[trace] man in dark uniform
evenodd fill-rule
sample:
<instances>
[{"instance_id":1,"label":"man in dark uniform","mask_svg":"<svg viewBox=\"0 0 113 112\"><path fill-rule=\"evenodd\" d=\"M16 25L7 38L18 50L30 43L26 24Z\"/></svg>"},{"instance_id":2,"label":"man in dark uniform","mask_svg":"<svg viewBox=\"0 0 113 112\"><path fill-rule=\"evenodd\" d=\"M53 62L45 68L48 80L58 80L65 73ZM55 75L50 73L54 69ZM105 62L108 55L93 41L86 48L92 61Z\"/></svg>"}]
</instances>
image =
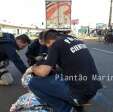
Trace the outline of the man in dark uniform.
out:
<instances>
[{"instance_id":1,"label":"man in dark uniform","mask_svg":"<svg viewBox=\"0 0 113 112\"><path fill-rule=\"evenodd\" d=\"M28 57L28 62L30 66L36 63L37 57L38 59L40 55L41 58L42 55L46 55L48 52L48 48L44 45L43 44L42 42L41 44L41 38L43 37L43 33L45 32L41 32L39 35L39 38L35 39L28 47L28 49L26 53L27 59Z\"/></svg>"},{"instance_id":2,"label":"man in dark uniform","mask_svg":"<svg viewBox=\"0 0 113 112\"><path fill-rule=\"evenodd\" d=\"M8 85L13 83L13 78L6 68L5 64L3 63L7 61L5 60L11 60L16 66L20 71L23 74L25 72L26 68L26 66L21 59L16 50L19 50L25 48L30 42L30 40L27 35L24 34L17 37L16 36L16 40L13 35L9 33L4 33L0 32L0 67L1 65L0 70L0 85Z\"/></svg>"},{"instance_id":3,"label":"man in dark uniform","mask_svg":"<svg viewBox=\"0 0 113 112\"><path fill-rule=\"evenodd\" d=\"M33 78L32 79L29 84L30 89L39 97L42 99L55 109L55 112L70 112L71 109L74 105L77 111L78 112L84 112L83 105L85 104L96 95L97 91L102 88L102 86L100 82L96 80L93 80L92 77L94 75L98 75L98 73L93 59L87 47L82 41L75 39L71 36L67 35L62 35L57 32L58 31L52 30L48 30L45 34L45 35L42 40L43 40L45 44L49 49L48 56L45 65L35 66L29 68L26 72L30 73L31 72L33 73L37 76ZM62 69L63 71L63 79L59 74L55 76L54 74L49 76L48 74L49 74L52 69L57 63ZM69 80L71 79L68 77L73 77L73 80ZM82 79L79 79L81 75ZM64 78L67 77L69 78Z\"/></svg>"}]
</instances>

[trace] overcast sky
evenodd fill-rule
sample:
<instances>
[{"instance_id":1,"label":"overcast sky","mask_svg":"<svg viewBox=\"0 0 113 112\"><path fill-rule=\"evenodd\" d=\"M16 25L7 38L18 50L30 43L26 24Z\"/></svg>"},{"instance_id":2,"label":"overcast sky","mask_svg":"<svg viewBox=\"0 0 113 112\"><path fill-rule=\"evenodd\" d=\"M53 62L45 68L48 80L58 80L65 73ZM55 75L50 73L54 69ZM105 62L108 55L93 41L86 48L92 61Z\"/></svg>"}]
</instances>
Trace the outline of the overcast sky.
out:
<instances>
[{"instance_id":1,"label":"overcast sky","mask_svg":"<svg viewBox=\"0 0 113 112\"><path fill-rule=\"evenodd\" d=\"M26 25L31 24L35 24L39 26L41 25L41 23L45 21L45 0L0 0L0 21L5 19L6 20L11 22L15 24L22 24ZM94 24L99 22L100 23L105 22L103 23L108 23L109 8L110 0L72 0L72 19L78 19L80 20L80 24L85 25L94 25Z\"/></svg>"}]
</instances>

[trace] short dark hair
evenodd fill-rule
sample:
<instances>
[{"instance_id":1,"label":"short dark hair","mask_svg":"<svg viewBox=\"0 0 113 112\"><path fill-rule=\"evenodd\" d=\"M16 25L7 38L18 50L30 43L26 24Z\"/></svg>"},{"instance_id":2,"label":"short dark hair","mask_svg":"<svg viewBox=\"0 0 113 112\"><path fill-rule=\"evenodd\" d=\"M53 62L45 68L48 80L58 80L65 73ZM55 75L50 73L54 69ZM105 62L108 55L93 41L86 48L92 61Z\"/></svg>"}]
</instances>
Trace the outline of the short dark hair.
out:
<instances>
[{"instance_id":1,"label":"short dark hair","mask_svg":"<svg viewBox=\"0 0 113 112\"><path fill-rule=\"evenodd\" d=\"M58 38L59 32L53 29L48 29L50 30L45 31L42 38L42 39L45 43L47 40L56 39Z\"/></svg>"},{"instance_id":2,"label":"short dark hair","mask_svg":"<svg viewBox=\"0 0 113 112\"><path fill-rule=\"evenodd\" d=\"M21 40L23 43L27 43L30 44L31 40L29 38L26 34L23 34L16 37L17 40Z\"/></svg>"}]
</instances>

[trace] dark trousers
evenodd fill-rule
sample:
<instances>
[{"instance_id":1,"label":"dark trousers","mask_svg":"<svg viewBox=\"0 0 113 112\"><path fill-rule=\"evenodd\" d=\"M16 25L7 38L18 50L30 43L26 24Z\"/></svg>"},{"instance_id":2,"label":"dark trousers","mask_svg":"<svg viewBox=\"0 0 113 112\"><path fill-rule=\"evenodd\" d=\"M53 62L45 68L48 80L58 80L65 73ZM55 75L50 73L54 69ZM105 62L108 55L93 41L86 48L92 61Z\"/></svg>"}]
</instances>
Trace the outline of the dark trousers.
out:
<instances>
[{"instance_id":1,"label":"dark trousers","mask_svg":"<svg viewBox=\"0 0 113 112\"><path fill-rule=\"evenodd\" d=\"M73 105L71 104L73 101L72 97L71 97L69 89L68 84L69 83L58 80L55 80L55 75L53 75L43 78L36 76L35 76L30 80L29 87L32 92L42 100L42 102L45 102L53 108L55 112L70 112L71 108L72 110ZM81 108L77 107L76 110L79 110L76 112L82 112L84 111L80 111L84 108L80 107Z\"/></svg>"}]
</instances>

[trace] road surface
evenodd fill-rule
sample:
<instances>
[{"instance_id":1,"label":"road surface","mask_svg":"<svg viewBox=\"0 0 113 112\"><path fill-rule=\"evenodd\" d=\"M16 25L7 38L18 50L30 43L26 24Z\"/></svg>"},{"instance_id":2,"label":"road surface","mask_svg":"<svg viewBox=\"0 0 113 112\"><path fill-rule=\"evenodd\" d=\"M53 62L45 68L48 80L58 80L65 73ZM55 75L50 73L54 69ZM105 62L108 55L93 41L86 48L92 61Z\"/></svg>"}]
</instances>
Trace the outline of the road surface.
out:
<instances>
[{"instance_id":1,"label":"road surface","mask_svg":"<svg viewBox=\"0 0 113 112\"><path fill-rule=\"evenodd\" d=\"M85 42L87 45L91 53L94 58L95 62L99 72L102 76L113 76L113 45L109 45L105 44L102 42L98 42L95 40L85 40ZM18 97L24 93L25 93L25 91L21 85L20 80L21 76L19 72L11 62L9 68L12 73L15 80L14 85L5 87L3 86L0 87L0 112L9 112L9 109L12 103L14 103ZM105 98L105 102L106 104L100 106L98 105L93 104L89 106L86 107L86 112L113 112L113 111L111 111L111 108L113 108L113 78L112 80L108 80L107 78L102 81L104 89L103 88L102 92ZM24 61L26 61L26 59L24 55L23 50L20 54L24 57ZM109 103L106 103L107 102Z\"/></svg>"}]
</instances>

